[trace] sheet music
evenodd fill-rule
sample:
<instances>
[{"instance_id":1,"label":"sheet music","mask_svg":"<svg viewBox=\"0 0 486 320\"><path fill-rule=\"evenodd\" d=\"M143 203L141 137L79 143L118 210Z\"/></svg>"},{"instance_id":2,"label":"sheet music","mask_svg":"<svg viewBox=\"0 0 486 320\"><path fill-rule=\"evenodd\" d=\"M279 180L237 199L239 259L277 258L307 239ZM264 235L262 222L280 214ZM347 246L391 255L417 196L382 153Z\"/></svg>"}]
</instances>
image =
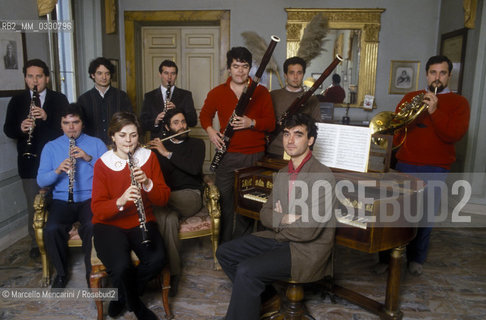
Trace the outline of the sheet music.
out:
<instances>
[{"instance_id":1,"label":"sheet music","mask_svg":"<svg viewBox=\"0 0 486 320\"><path fill-rule=\"evenodd\" d=\"M368 163L371 139L371 130L367 127L363 127L324 123L317 123L318 129L317 139L313 148L313 155L322 163L329 167L360 172L366 172L368 167Z\"/></svg>"}]
</instances>

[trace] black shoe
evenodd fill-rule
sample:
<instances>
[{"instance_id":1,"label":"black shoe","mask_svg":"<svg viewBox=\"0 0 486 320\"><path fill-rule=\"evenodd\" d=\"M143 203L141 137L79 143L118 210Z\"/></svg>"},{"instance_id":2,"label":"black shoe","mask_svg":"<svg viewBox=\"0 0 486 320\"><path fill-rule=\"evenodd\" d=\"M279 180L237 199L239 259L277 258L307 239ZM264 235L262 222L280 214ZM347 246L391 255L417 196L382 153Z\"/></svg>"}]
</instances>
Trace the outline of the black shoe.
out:
<instances>
[{"instance_id":1,"label":"black shoe","mask_svg":"<svg viewBox=\"0 0 486 320\"><path fill-rule=\"evenodd\" d=\"M29 254L30 258L35 259L40 257L40 252L38 247L33 247L35 248L31 248Z\"/></svg>"},{"instance_id":2,"label":"black shoe","mask_svg":"<svg viewBox=\"0 0 486 320\"><path fill-rule=\"evenodd\" d=\"M138 320L159 320L159 318L149 309L144 305L142 303L141 306L138 310L134 312Z\"/></svg>"},{"instance_id":3,"label":"black shoe","mask_svg":"<svg viewBox=\"0 0 486 320\"><path fill-rule=\"evenodd\" d=\"M171 276L170 281L169 297L174 297L177 295L179 282L180 280L180 276L178 275L173 275L175 276Z\"/></svg>"},{"instance_id":4,"label":"black shoe","mask_svg":"<svg viewBox=\"0 0 486 320\"><path fill-rule=\"evenodd\" d=\"M125 301L119 300L117 301L113 300L109 302L108 315L113 318L117 317L122 314L123 309L124 311L125 305Z\"/></svg>"},{"instance_id":5,"label":"black shoe","mask_svg":"<svg viewBox=\"0 0 486 320\"><path fill-rule=\"evenodd\" d=\"M63 276L61 276L57 275L54 280L51 287L53 289L58 289L65 288L67 283L67 277Z\"/></svg>"}]
</instances>

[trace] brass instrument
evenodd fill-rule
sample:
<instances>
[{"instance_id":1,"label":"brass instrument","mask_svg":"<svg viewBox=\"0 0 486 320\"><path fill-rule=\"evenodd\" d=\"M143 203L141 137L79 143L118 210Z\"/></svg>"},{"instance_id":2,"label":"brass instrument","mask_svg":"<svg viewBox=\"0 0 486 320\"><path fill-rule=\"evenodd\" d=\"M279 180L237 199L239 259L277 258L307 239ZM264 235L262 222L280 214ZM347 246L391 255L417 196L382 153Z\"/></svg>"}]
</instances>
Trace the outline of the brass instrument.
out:
<instances>
[{"instance_id":1,"label":"brass instrument","mask_svg":"<svg viewBox=\"0 0 486 320\"><path fill-rule=\"evenodd\" d=\"M26 143L27 145L26 150L23 154L24 157L28 159L36 158L38 156L31 150L32 148L32 144L33 132L35 128L35 120L36 120L33 114L34 107L39 107L41 106L36 104L40 101L40 99L37 86L36 84L33 89L33 93L30 104L30 108L28 116L28 119L32 120L33 122L32 126L29 128L28 133L28 138Z\"/></svg>"},{"instance_id":2,"label":"brass instrument","mask_svg":"<svg viewBox=\"0 0 486 320\"><path fill-rule=\"evenodd\" d=\"M136 206L139 219L139 226L141 230L142 234L142 244L146 245L150 245L151 241L148 237L148 231L146 227L146 216L143 202L141 192L141 185L135 179L134 173L135 165L133 160L133 156L130 151L128 154L128 164L130 172L131 181L131 185L135 185L140 192L140 198L134 201Z\"/></svg>"},{"instance_id":3,"label":"brass instrument","mask_svg":"<svg viewBox=\"0 0 486 320\"><path fill-rule=\"evenodd\" d=\"M68 174L69 181L68 186L68 203L72 203L74 202L73 197L73 191L75 179L75 171L76 159L73 155L73 151L76 146L75 138L70 136L69 141L69 158L71 166L67 174Z\"/></svg>"},{"instance_id":4,"label":"brass instrument","mask_svg":"<svg viewBox=\"0 0 486 320\"><path fill-rule=\"evenodd\" d=\"M369 126L373 134L396 134L400 130L405 130L404 136L400 144L394 147L394 149L398 148L402 145L406 138L407 131L407 127L413 123L429 106L424 100L424 93L421 93L413 97L411 101L402 103L399 108L399 112L384 111L377 114L370 120ZM386 140L379 138L372 138L372 142L384 148L387 147ZM438 86L436 84L434 94L436 94Z\"/></svg>"}]
</instances>

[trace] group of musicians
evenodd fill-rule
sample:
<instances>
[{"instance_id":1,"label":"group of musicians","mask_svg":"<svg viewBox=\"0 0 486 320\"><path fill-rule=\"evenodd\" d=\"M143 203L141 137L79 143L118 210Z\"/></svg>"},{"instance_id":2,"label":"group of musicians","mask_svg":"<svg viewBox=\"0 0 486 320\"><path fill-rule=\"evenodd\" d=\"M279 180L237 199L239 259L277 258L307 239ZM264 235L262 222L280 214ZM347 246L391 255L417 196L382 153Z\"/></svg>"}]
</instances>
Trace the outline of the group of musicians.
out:
<instances>
[{"instance_id":1,"label":"group of musicians","mask_svg":"<svg viewBox=\"0 0 486 320\"><path fill-rule=\"evenodd\" d=\"M139 123L125 92L110 86L114 68L108 59L98 58L91 62L88 71L95 87L80 96L77 103L70 105L64 95L48 89L49 69L40 59L28 60L23 70L28 90L10 99L4 129L6 136L17 140L18 168L30 212L39 187L52 187L53 198L44 234L48 255L57 271L52 288L64 288L67 282L67 247L68 233L74 220L82 222L79 232L83 240L87 278L90 272L91 236L97 252L119 293L119 300L110 302L108 314L114 318L128 308L139 319L158 319L140 300L146 283L168 263L171 270L171 296L176 294L181 272L180 245L178 237L179 218L192 216L201 209L202 173L205 149L203 141L188 136L188 128L197 124L197 117L191 92L175 86L179 68L173 61L164 60L159 67L161 86L145 95ZM235 106L253 80L249 75L253 55L244 47L233 47L227 54L228 79L209 92L199 115L201 125L216 148L222 148L226 142L222 132L227 125L235 130L224 157L215 172L216 184L221 194L221 245L217 252L218 261L234 285L226 319L258 319L266 304L275 300L272 281L290 279L301 282L317 281L329 272L329 256L334 243L334 219L324 222L315 220L292 201L300 191L293 186L300 181L311 184L319 180L334 185L332 172L312 156L312 147L318 134L315 122L321 121L318 99L312 96L298 112L287 117L278 125L282 130L268 147L264 138L276 128L276 121L303 92L302 83L306 68L306 61L296 56L284 62L285 87L271 92L263 86L256 86L244 115L233 115ZM469 105L466 99L450 91L447 87L453 65L446 56L432 56L426 64L427 87L423 90L407 94L401 101L408 101L419 93L425 93L424 100L429 106L426 112L408 128L408 135L397 154L399 171L420 174L432 172L445 175L455 160L454 144L468 131ZM251 166L264 157L266 151L269 156L282 158L284 151L291 157L288 165L275 177L273 192L259 214L265 230L251 234L252 222L234 211L234 182L236 169ZM431 226L419 229L417 236L407 248L409 272L420 276L427 253ZM325 187L317 199L307 203L308 207L332 208L335 197ZM39 255L30 225L33 214L29 212L29 232L32 238L31 257ZM145 149L139 142L147 130L152 138ZM133 249L141 263L135 268L129 257ZM220 132L212 127L215 115L219 118ZM386 255L381 255L380 262L386 262ZM34 99L38 90L40 99Z\"/></svg>"}]
</instances>

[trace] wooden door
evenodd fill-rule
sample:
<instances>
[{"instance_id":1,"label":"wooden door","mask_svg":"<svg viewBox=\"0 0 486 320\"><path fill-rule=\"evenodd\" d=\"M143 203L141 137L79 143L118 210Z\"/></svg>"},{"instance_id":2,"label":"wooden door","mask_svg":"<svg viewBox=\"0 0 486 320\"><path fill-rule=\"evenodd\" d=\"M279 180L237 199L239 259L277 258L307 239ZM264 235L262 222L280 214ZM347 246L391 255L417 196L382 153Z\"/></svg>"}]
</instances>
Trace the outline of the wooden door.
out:
<instances>
[{"instance_id":1,"label":"wooden door","mask_svg":"<svg viewBox=\"0 0 486 320\"><path fill-rule=\"evenodd\" d=\"M142 50L143 92L148 92L160 86L160 79L158 69L161 62L166 59L173 60L178 66L178 77L175 86L191 91L193 96L196 111L198 116L207 94L210 90L219 84L220 46L219 26L172 26L168 27L162 26L147 26L141 28ZM209 165L215 152L205 132L198 122L197 126L191 129L191 136L203 139L206 146L206 156L204 166L204 171L209 173ZM218 121L214 121L215 128L219 128Z\"/></svg>"}]
</instances>

